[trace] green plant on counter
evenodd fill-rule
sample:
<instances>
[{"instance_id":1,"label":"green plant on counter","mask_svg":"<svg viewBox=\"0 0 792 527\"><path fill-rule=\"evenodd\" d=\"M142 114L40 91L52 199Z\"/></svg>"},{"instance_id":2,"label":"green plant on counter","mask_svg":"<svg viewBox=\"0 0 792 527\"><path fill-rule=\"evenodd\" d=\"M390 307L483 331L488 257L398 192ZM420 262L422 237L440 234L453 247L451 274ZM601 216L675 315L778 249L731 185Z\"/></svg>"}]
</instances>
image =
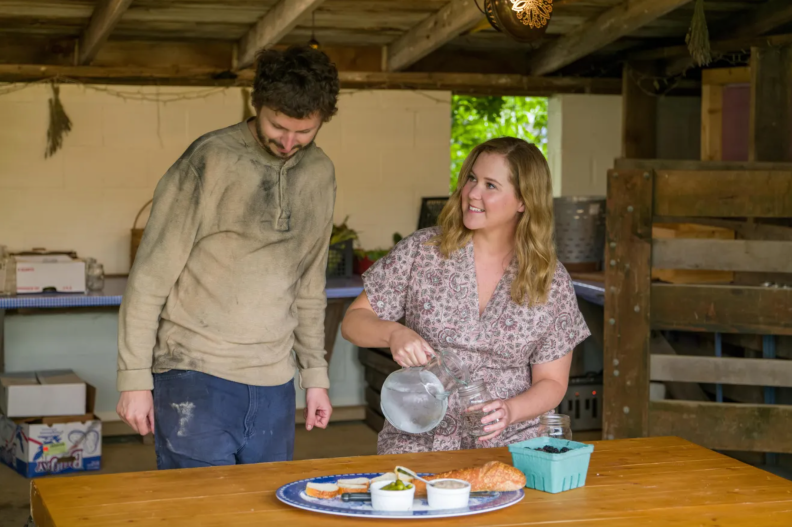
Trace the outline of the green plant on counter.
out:
<instances>
[{"instance_id":1,"label":"green plant on counter","mask_svg":"<svg viewBox=\"0 0 792 527\"><path fill-rule=\"evenodd\" d=\"M349 240L358 240L358 235L356 231L348 227L347 224L349 217L348 215L340 225L333 225L330 241L330 245L332 245Z\"/></svg>"},{"instance_id":2,"label":"green plant on counter","mask_svg":"<svg viewBox=\"0 0 792 527\"><path fill-rule=\"evenodd\" d=\"M354 250L356 257L361 260L367 258L371 261L374 262L388 254L392 248L385 249L364 250L359 248ZM403 239L402 235L398 233L394 233L392 239L394 245Z\"/></svg>"}]
</instances>

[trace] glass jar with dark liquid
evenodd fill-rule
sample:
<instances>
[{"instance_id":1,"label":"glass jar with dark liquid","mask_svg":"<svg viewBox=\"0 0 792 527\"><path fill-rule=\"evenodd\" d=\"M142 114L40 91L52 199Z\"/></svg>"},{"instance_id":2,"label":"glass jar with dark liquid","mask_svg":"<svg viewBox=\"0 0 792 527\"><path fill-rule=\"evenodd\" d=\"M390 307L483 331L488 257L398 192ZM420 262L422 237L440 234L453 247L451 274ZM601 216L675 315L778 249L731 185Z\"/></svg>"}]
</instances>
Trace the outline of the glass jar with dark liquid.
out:
<instances>
[{"instance_id":1,"label":"glass jar with dark liquid","mask_svg":"<svg viewBox=\"0 0 792 527\"><path fill-rule=\"evenodd\" d=\"M484 381L473 381L468 385L459 389L458 393L463 409L463 427L466 432L472 436L477 437L481 437L489 434L492 432L484 431L484 427L500 421L496 420L485 424L481 422L482 418L488 414L481 409L495 399L490 393L486 384Z\"/></svg>"}]
</instances>

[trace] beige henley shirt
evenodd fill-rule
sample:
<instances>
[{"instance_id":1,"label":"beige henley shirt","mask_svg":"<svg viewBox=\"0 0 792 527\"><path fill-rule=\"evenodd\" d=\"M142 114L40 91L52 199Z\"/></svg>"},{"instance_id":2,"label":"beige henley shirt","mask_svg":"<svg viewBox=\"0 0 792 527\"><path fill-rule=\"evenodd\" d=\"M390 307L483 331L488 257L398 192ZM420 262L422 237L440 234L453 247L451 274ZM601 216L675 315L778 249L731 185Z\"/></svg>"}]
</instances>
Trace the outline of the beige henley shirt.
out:
<instances>
[{"instance_id":1,"label":"beige henley shirt","mask_svg":"<svg viewBox=\"0 0 792 527\"><path fill-rule=\"evenodd\" d=\"M334 167L329 158L313 142L285 162L262 149L245 122L207 134L195 141L161 179L155 191L152 209L129 279L119 313L119 346L117 388L121 391L153 389L152 374L174 369L194 370L249 385L280 385L292 379L297 366L302 387L329 387L324 346L325 276L336 189Z\"/></svg>"}]
</instances>

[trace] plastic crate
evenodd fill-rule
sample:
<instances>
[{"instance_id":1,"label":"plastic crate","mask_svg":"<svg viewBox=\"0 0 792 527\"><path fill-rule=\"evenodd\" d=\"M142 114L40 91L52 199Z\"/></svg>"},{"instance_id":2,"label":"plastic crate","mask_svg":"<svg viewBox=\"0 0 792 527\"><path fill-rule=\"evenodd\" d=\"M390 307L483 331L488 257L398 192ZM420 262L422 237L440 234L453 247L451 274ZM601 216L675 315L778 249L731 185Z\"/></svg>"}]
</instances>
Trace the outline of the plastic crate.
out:
<instances>
[{"instance_id":1,"label":"plastic crate","mask_svg":"<svg viewBox=\"0 0 792 527\"><path fill-rule=\"evenodd\" d=\"M539 437L513 444L508 447L511 453L514 466L526 475L526 487L550 493L557 493L581 487L585 485L586 478L591 454L595 446L572 441L547 437ZM552 454L534 449L543 447L548 444L559 449L566 447L571 450L561 454Z\"/></svg>"},{"instance_id":2,"label":"plastic crate","mask_svg":"<svg viewBox=\"0 0 792 527\"><path fill-rule=\"evenodd\" d=\"M329 246L328 260L326 274L326 278L348 278L352 277L353 271L353 260L354 256L353 245L353 240L346 240L346 241L334 244Z\"/></svg>"}]
</instances>

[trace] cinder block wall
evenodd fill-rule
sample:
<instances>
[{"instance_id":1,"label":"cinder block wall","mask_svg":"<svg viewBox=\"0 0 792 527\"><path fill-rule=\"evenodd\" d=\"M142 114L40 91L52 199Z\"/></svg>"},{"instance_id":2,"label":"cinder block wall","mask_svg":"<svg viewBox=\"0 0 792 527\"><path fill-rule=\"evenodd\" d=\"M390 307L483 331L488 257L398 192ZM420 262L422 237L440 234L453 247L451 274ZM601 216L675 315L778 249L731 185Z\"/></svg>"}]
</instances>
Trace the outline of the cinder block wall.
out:
<instances>
[{"instance_id":1,"label":"cinder block wall","mask_svg":"<svg viewBox=\"0 0 792 527\"><path fill-rule=\"evenodd\" d=\"M194 139L207 132L241 121L243 107L241 89L164 88L124 86L98 87L134 93L190 94L211 93L210 97L166 103L126 100L86 87L61 85L61 99L74 127L64 140L64 147L50 159L44 159L50 90L42 84L0 97L0 242L13 250L36 247L76 249L81 255L96 257L110 274L128 273L130 227L138 211L151 196L158 180ZM407 235L416 228L421 196L447 195L449 171L450 117L450 92L344 91L340 99L338 115L325 125L316 141L335 162L338 186L336 222L349 215L349 226L359 230L364 248L390 247L393 231Z\"/></svg>"}]
</instances>

